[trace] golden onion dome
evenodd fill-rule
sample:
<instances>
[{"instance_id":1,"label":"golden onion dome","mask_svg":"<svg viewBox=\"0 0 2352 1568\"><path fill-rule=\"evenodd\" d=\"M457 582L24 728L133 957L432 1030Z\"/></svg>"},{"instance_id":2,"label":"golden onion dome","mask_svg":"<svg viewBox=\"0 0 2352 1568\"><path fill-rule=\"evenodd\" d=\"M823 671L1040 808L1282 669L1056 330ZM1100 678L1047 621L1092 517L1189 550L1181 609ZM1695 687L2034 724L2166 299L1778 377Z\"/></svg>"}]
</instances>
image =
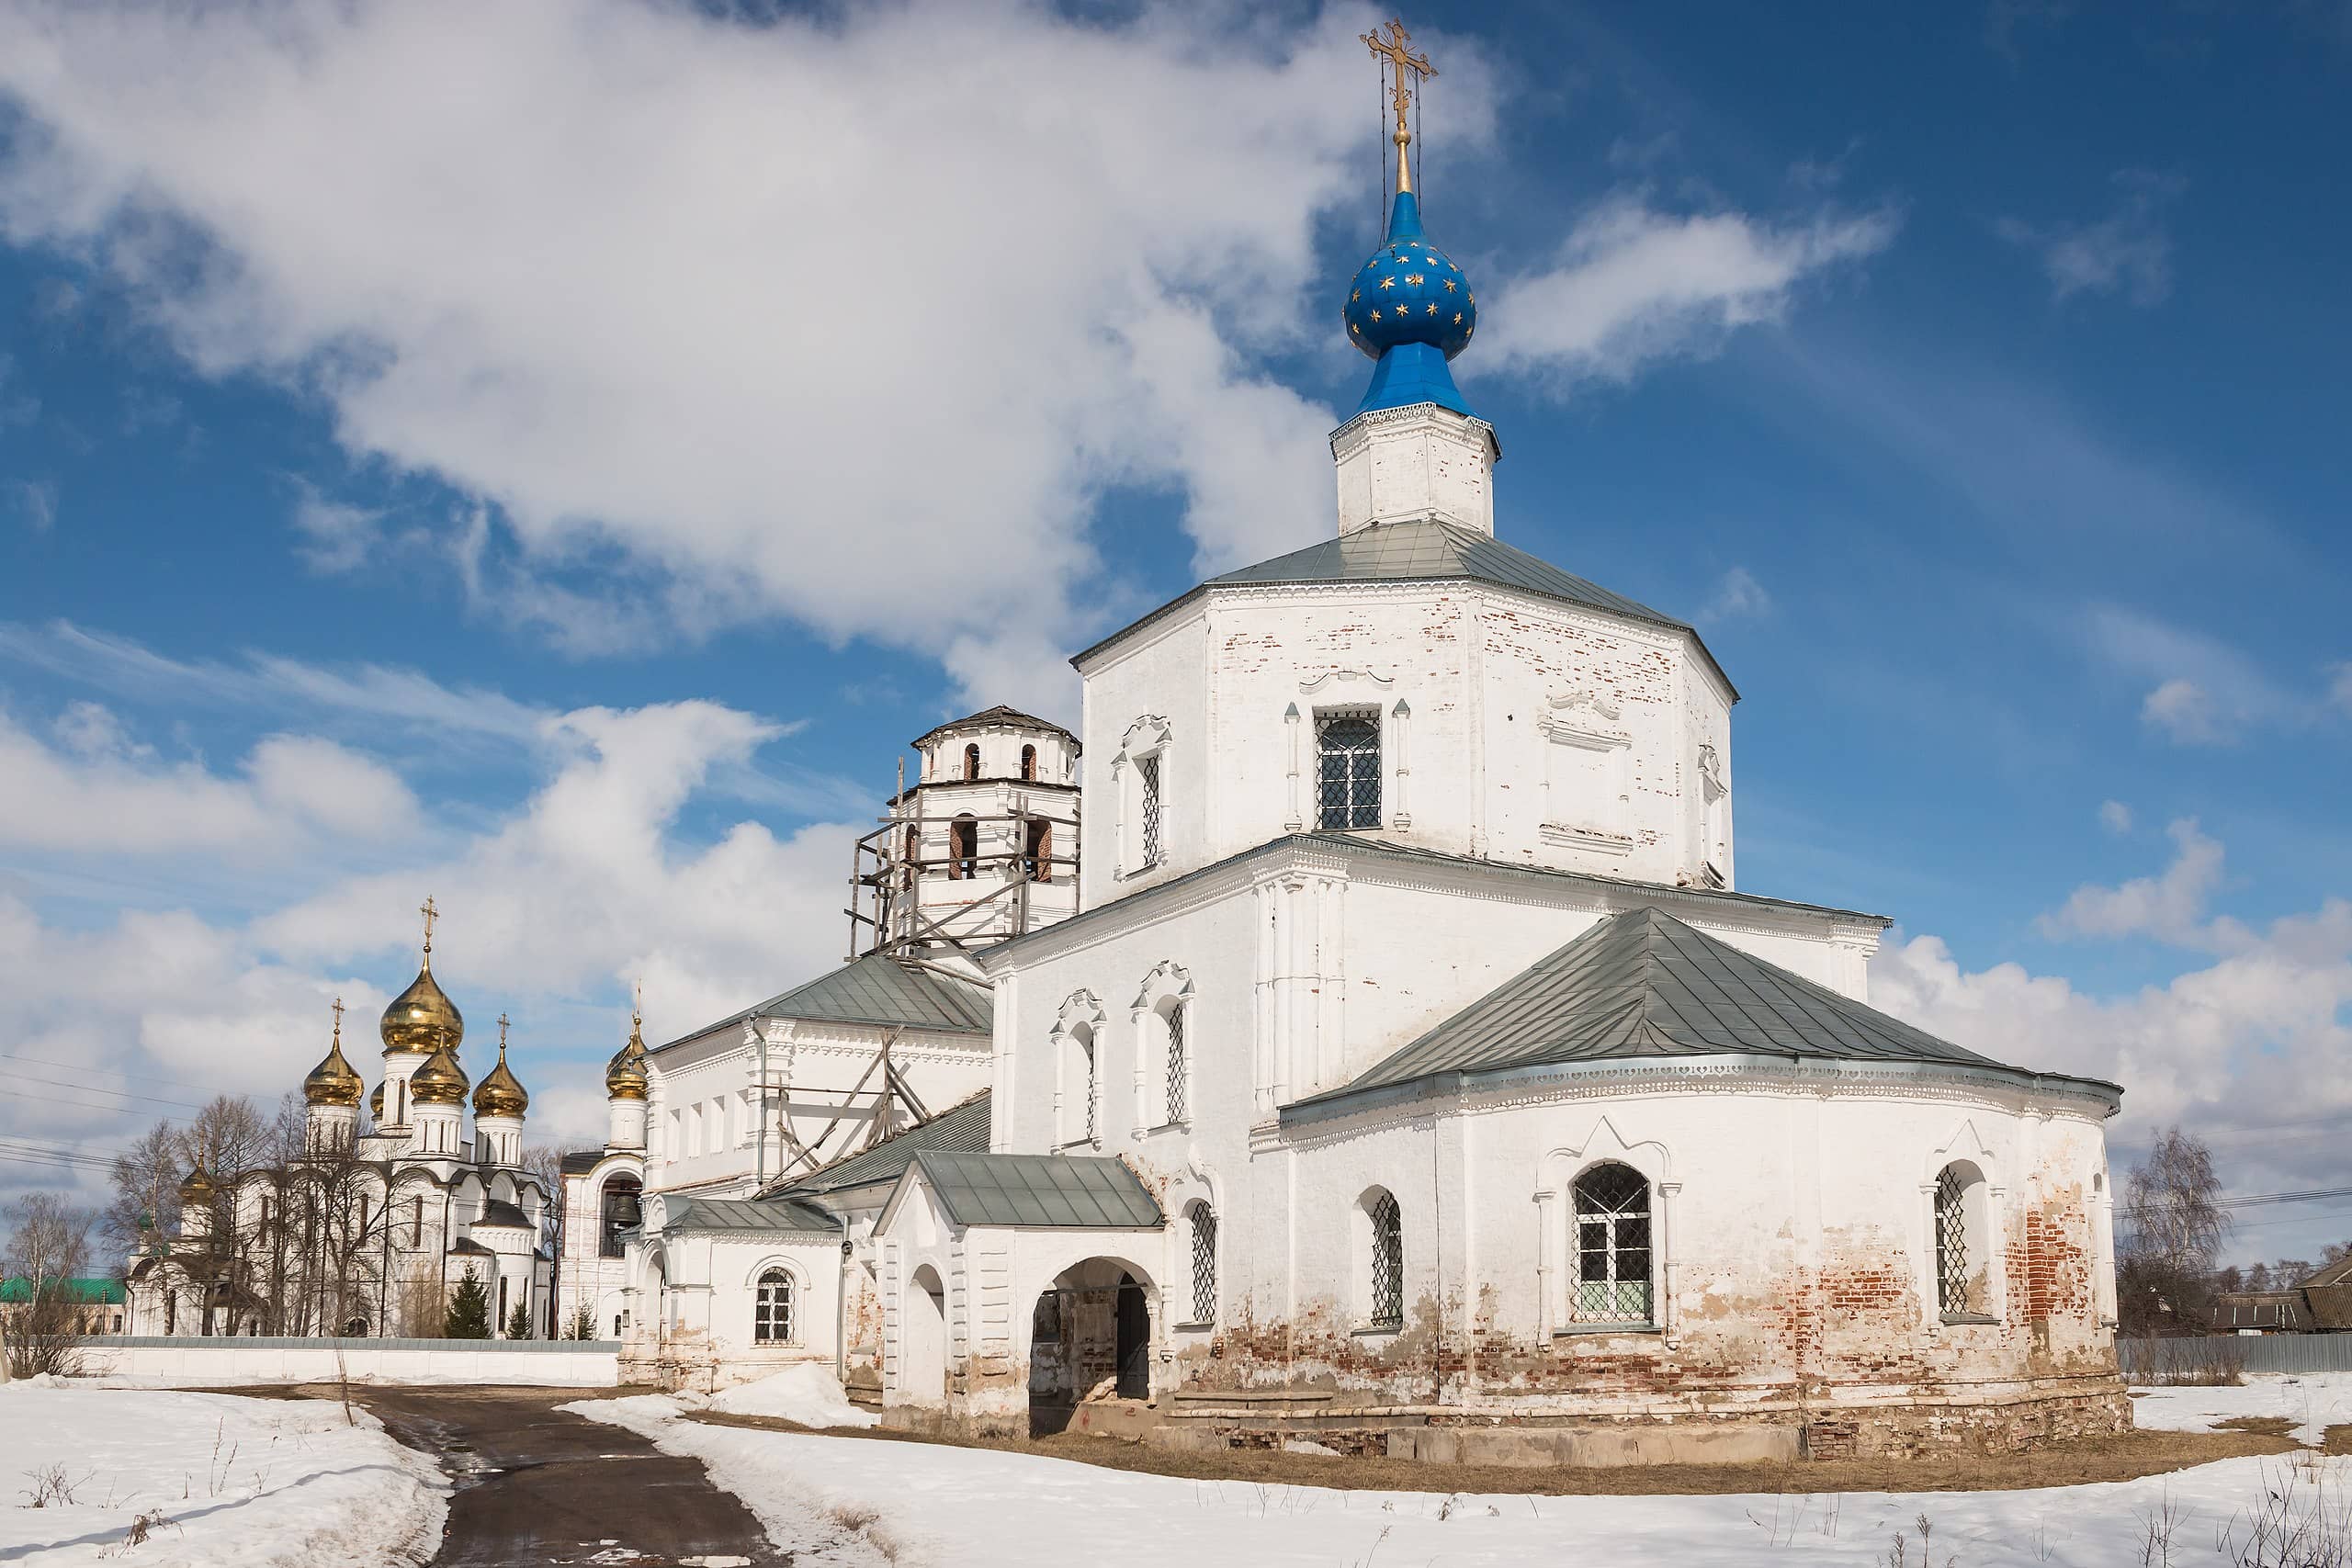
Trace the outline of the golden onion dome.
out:
<instances>
[{"instance_id":1,"label":"golden onion dome","mask_svg":"<svg viewBox=\"0 0 2352 1568\"><path fill-rule=\"evenodd\" d=\"M379 1081L368 1097L368 1103L371 1120L379 1124L382 1119L385 1090L385 1084Z\"/></svg>"},{"instance_id":2,"label":"golden onion dome","mask_svg":"<svg viewBox=\"0 0 2352 1568\"><path fill-rule=\"evenodd\" d=\"M528 1095L508 1066L506 1059L505 1017L500 1018L501 1035L498 1062L473 1092L472 1106L477 1117L524 1117L528 1106Z\"/></svg>"},{"instance_id":3,"label":"golden onion dome","mask_svg":"<svg viewBox=\"0 0 2352 1568\"><path fill-rule=\"evenodd\" d=\"M421 909L426 919L420 972L411 985L387 1007L381 1018L380 1032L385 1053L409 1052L428 1055L445 1043L453 1051L462 1044L464 1031L462 1016L432 976L430 963L432 927L439 913L429 897Z\"/></svg>"},{"instance_id":4,"label":"golden onion dome","mask_svg":"<svg viewBox=\"0 0 2352 1568\"><path fill-rule=\"evenodd\" d=\"M334 1005L334 1023L329 1054L305 1077L302 1088L307 1102L312 1106L356 1107L365 1089L364 1082L343 1055L340 1047L340 1024L344 1008L339 998Z\"/></svg>"},{"instance_id":5,"label":"golden onion dome","mask_svg":"<svg viewBox=\"0 0 2352 1568\"><path fill-rule=\"evenodd\" d=\"M463 1103L469 1083L451 1050L446 1044L435 1050L409 1077L410 1098L416 1104L456 1105Z\"/></svg>"},{"instance_id":6,"label":"golden onion dome","mask_svg":"<svg viewBox=\"0 0 2352 1568\"><path fill-rule=\"evenodd\" d=\"M646 1067L646 1049L641 1033L641 1010L633 1010L631 1035L622 1049L610 1059L605 1076L608 1098L614 1100L645 1100L649 1092L649 1077Z\"/></svg>"},{"instance_id":7,"label":"golden onion dome","mask_svg":"<svg viewBox=\"0 0 2352 1568\"><path fill-rule=\"evenodd\" d=\"M209 1199L215 1190L213 1182L199 1163L194 1167L179 1185L178 1191L183 1202L201 1202Z\"/></svg>"}]
</instances>

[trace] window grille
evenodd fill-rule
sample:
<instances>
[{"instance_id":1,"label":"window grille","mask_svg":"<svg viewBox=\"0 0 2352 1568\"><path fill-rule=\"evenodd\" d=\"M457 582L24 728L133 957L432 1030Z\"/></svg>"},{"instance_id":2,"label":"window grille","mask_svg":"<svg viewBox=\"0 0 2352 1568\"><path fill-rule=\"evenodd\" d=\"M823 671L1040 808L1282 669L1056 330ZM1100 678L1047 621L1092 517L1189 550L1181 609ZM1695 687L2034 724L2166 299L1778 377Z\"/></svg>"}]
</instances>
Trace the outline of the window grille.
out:
<instances>
[{"instance_id":1,"label":"window grille","mask_svg":"<svg viewBox=\"0 0 2352 1568\"><path fill-rule=\"evenodd\" d=\"M1156 753L1136 760L1140 795L1139 806L1141 867L1156 866L1161 859L1161 807L1160 757Z\"/></svg>"},{"instance_id":2,"label":"window grille","mask_svg":"<svg viewBox=\"0 0 2352 1568\"><path fill-rule=\"evenodd\" d=\"M1084 1111L1084 1134L1089 1144L1099 1142L1097 1094L1096 1089L1096 1061L1093 1044L1091 1039L1082 1044Z\"/></svg>"},{"instance_id":3,"label":"window grille","mask_svg":"<svg viewBox=\"0 0 2352 1568\"><path fill-rule=\"evenodd\" d=\"M1576 1181L1574 1190L1577 1262L1570 1315L1575 1321L1640 1324L1653 1322L1651 1218L1648 1182L1630 1167L1612 1163L1595 1167Z\"/></svg>"},{"instance_id":4,"label":"window grille","mask_svg":"<svg viewBox=\"0 0 2352 1568\"><path fill-rule=\"evenodd\" d=\"M1327 831L1377 828L1381 825L1381 765L1378 719L1359 714L1317 716L1317 726L1319 761L1318 827Z\"/></svg>"},{"instance_id":5,"label":"window grille","mask_svg":"<svg viewBox=\"0 0 2352 1568\"><path fill-rule=\"evenodd\" d=\"M1182 1123L1187 1117L1186 1089L1187 1073L1185 1010L1179 1006L1171 1009L1166 1016L1167 1042L1166 1083L1166 1123Z\"/></svg>"},{"instance_id":6,"label":"window grille","mask_svg":"<svg viewBox=\"0 0 2352 1568\"><path fill-rule=\"evenodd\" d=\"M1945 1314L1967 1314L1976 1310L1972 1298L1965 1205L1965 1186L1956 1167L1946 1167L1938 1179L1935 1201L1939 1308Z\"/></svg>"},{"instance_id":7,"label":"window grille","mask_svg":"<svg viewBox=\"0 0 2352 1568\"><path fill-rule=\"evenodd\" d=\"M789 1343L793 1337L793 1287L790 1276L781 1269L770 1269L761 1274L756 1292L754 1325L754 1341L763 1343Z\"/></svg>"},{"instance_id":8,"label":"window grille","mask_svg":"<svg viewBox=\"0 0 2352 1568\"><path fill-rule=\"evenodd\" d=\"M1400 1211L1394 1196L1383 1190L1371 1209L1371 1325L1377 1327L1397 1327L1402 1322L1403 1263Z\"/></svg>"},{"instance_id":9,"label":"window grille","mask_svg":"<svg viewBox=\"0 0 2352 1568\"><path fill-rule=\"evenodd\" d=\"M1217 1223L1215 1213L1206 1203L1196 1203L1192 1210L1192 1291L1193 1322L1212 1324L1216 1317L1217 1295L1216 1265Z\"/></svg>"}]
</instances>

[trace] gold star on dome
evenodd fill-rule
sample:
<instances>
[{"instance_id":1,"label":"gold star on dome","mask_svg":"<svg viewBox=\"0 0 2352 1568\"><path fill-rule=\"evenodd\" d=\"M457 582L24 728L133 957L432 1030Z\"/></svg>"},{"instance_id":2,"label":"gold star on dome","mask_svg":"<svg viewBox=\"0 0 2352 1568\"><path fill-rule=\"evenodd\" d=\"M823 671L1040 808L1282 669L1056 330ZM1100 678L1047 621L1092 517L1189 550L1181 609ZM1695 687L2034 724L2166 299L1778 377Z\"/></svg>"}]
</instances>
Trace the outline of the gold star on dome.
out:
<instances>
[{"instance_id":1,"label":"gold star on dome","mask_svg":"<svg viewBox=\"0 0 2352 1568\"><path fill-rule=\"evenodd\" d=\"M1458 286L1454 280L1450 279L1443 281L1443 287L1447 292L1453 292Z\"/></svg>"},{"instance_id":2,"label":"gold star on dome","mask_svg":"<svg viewBox=\"0 0 2352 1568\"><path fill-rule=\"evenodd\" d=\"M1393 288L1396 279L1392 276L1383 277L1378 284L1378 288L1383 290L1387 290Z\"/></svg>"},{"instance_id":3,"label":"gold star on dome","mask_svg":"<svg viewBox=\"0 0 2352 1568\"><path fill-rule=\"evenodd\" d=\"M1468 301L1473 307L1476 303L1476 299L1475 292L1470 292L1467 296Z\"/></svg>"},{"instance_id":4,"label":"gold star on dome","mask_svg":"<svg viewBox=\"0 0 2352 1568\"><path fill-rule=\"evenodd\" d=\"M1382 319L1382 311L1375 307L1371 312L1372 321L1377 321Z\"/></svg>"},{"instance_id":5,"label":"gold star on dome","mask_svg":"<svg viewBox=\"0 0 2352 1568\"><path fill-rule=\"evenodd\" d=\"M1350 329L1351 333L1360 335L1361 332L1361 326L1351 322Z\"/></svg>"},{"instance_id":6,"label":"gold star on dome","mask_svg":"<svg viewBox=\"0 0 2352 1568\"><path fill-rule=\"evenodd\" d=\"M1431 266L1435 266L1441 265L1439 257L1433 256L1425 256L1425 264Z\"/></svg>"},{"instance_id":7,"label":"gold star on dome","mask_svg":"<svg viewBox=\"0 0 2352 1568\"><path fill-rule=\"evenodd\" d=\"M1415 273L1407 275L1405 281L1408 287L1419 288L1424 282L1425 278L1423 274Z\"/></svg>"},{"instance_id":8,"label":"gold star on dome","mask_svg":"<svg viewBox=\"0 0 2352 1568\"><path fill-rule=\"evenodd\" d=\"M1427 307L1427 313L1431 316L1435 316L1438 312L1438 307L1434 302L1430 302Z\"/></svg>"},{"instance_id":9,"label":"gold star on dome","mask_svg":"<svg viewBox=\"0 0 2352 1568\"><path fill-rule=\"evenodd\" d=\"M1361 299L1361 289L1351 292L1351 302L1359 302Z\"/></svg>"},{"instance_id":10,"label":"gold star on dome","mask_svg":"<svg viewBox=\"0 0 2352 1568\"><path fill-rule=\"evenodd\" d=\"M1463 319L1462 312L1456 311L1453 318L1453 324L1461 324Z\"/></svg>"}]
</instances>

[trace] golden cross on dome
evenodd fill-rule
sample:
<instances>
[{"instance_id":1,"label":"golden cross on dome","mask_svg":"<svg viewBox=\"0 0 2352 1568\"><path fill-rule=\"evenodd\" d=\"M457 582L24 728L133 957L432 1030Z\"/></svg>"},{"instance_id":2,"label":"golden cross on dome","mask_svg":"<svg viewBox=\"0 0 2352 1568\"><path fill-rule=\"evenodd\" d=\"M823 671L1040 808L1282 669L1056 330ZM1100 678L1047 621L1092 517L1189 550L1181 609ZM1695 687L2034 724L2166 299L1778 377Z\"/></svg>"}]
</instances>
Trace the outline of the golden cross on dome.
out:
<instances>
[{"instance_id":1,"label":"golden cross on dome","mask_svg":"<svg viewBox=\"0 0 2352 1568\"><path fill-rule=\"evenodd\" d=\"M507 1034L510 1020L503 1011L496 1021L500 1030L500 1051L503 1059L507 1044Z\"/></svg>"},{"instance_id":2,"label":"golden cross on dome","mask_svg":"<svg viewBox=\"0 0 2352 1568\"><path fill-rule=\"evenodd\" d=\"M1409 49L1410 34L1398 18L1385 24L1386 37L1377 26L1373 33L1359 36L1371 51L1385 62L1393 81L1392 100L1396 118L1393 139L1397 150L1397 191L1401 193L1412 190L1407 150L1411 140L1408 115L1414 97L1414 84L1438 74L1425 54Z\"/></svg>"},{"instance_id":3,"label":"golden cross on dome","mask_svg":"<svg viewBox=\"0 0 2352 1568\"><path fill-rule=\"evenodd\" d=\"M334 1033L335 1040L339 1043L341 1022L345 1010L343 1000L338 997L333 1003L331 1009L334 1015Z\"/></svg>"},{"instance_id":4,"label":"golden cross on dome","mask_svg":"<svg viewBox=\"0 0 2352 1568\"><path fill-rule=\"evenodd\" d=\"M642 998L642 980L640 976L635 983L634 989L633 1014L633 1023L641 1023Z\"/></svg>"},{"instance_id":5,"label":"golden cross on dome","mask_svg":"<svg viewBox=\"0 0 2352 1568\"><path fill-rule=\"evenodd\" d=\"M429 894L418 911L424 917L424 953L429 957L433 929L439 913L432 897Z\"/></svg>"}]
</instances>

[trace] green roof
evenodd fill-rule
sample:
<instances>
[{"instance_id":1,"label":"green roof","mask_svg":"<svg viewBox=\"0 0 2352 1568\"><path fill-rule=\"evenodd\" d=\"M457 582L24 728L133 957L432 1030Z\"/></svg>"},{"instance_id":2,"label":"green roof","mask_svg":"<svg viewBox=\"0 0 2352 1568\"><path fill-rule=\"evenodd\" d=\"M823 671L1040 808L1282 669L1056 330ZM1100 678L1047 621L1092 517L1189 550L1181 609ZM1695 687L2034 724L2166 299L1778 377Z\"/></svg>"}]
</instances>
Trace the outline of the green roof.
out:
<instances>
[{"instance_id":1,"label":"green roof","mask_svg":"<svg viewBox=\"0 0 2352 1568\"><path fill-rule=\"evenodd\" d=\"M990 1092L984 1090L959 1105L896 1134L876 1145L820 1168L772 1185L767 1193L820 1193L896 1180L918 1153L926 1150L957 1153L985 1153L989 1148L991 1122Z\"/></svg>"},{"instance_id":2,"label":"green roof","mask_svg":"<svg viewBox=\"0 0 2352 1568\"><path fill-rule=\"evenodd\" d=\"M837 1233L840 1223L811 1206L786 1200L680 1199L669 1201L662 1227L665 1234L686 1232L803 1232Z\"/></svg>"},{"instance_id":3,"label":"green roof","mask_svg":"<svg viewBox=\"0 0 2352 1568\"><path fill-rule=\"evenodd\" d=\"M657 1049L664 1049L754 1018L781 1018L887 1027L912 1027L945 1032L989 1034L992 1026L991 989L978 981L956 978L935 965L922 964L878 953L863 957L734 1015L690 1032Z\"/></svg>"},{"instance_id":4,"label":"green roof","mask_svg":"<svg viewBox=\"0 0 2352 1568\"><path fill-rule=\"evenodd\" d=\"M73 1300L85 1304L122 1304L127 1299L124 1281L117 1278L78 1277L62 1281ZM25 1277L12 1277L0 1281L0 1303L21 1303L30 1300L29 1280Z\"/></svg>"},{"instance_id":5,"label":"green roof","mask_svg":"<svg viewBox=\"0 0 2352 1568\"><path fill-rule=\"evenodd\" d=\"M1132 1170L1119 1159L1097 1156L1012 1155L919 1150L910 1164L921 1170L950 1217L958 1225L1133 1229L1159 1227L1162 1223L1160 1208Z\"/></svg>"},{"instance_id":6,"label":"green roof","mask_svg":"<svg viewBox=\"0 0 2352 1568\"><path fill-rule=\"evenodd\" d=\"M1585 608L1645 622L1690 635L1719 677L1723 673L1690 624L1606 589L1478 530L1433 520L1377 524L1216 577L1095 646L1102 647L1208 589L1242 585L1462 580L1502 585ZM1089 649L1072 662L1081 661L1095 649Z\"/></svg>"},{"instance_id":7,"label":"green roof","mask_svg":"<svg viewBox=\"0 0 2352 1568\"><path fill-rule=\"evenodd\" d=\"M1448 1074L1485 1074L1528 1066L1606 1059L1733 1054L1860 1061L1949 1064L2014 1073L2020 1071L1927 1033L1838 992L1741 951L1649 906L1611 916L1339 1089L1300 1103L1309 1104Z\"/></svg>"}]
</instances>

